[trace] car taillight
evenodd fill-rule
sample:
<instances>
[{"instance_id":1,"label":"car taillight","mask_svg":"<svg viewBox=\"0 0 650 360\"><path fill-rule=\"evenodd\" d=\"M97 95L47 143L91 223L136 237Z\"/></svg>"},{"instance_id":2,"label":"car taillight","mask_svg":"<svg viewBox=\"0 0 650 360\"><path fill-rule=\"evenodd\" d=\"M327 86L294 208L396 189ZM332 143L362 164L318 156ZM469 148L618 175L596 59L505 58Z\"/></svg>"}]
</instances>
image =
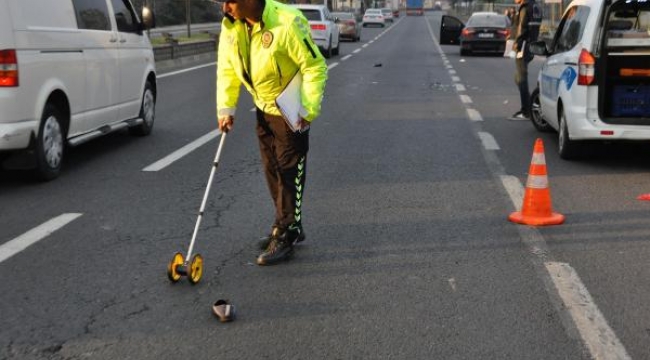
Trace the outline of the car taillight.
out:
<instances>
[{"instance_id":1,"label":"car taillight","mask_svg":"<svg viewBox=\"0 0 650 360\"><path fill-rule=\"evenodd\" d=\"M326 26L323 24L311 24L310 26L312 30L319 30L323 31L326 30Z\"/></svg>"},{"instance_id":2,"label":"car taillight","mask_svg":"<svg viewBox=\"0 0 650 360\"><path fill-rule=\"evenodd\" d=\"M509 37L510 33L510 30L508 29L504 29L506 30L498 30L498 33L504 37L506 38Z\"/></svg>"},{"instance_id":3,"label":"car taillight","mask_svg":"<svg viewBox=\"0 0 650 360\"><path fill-rule=\"evenodd\" d=\"M469 36L473 34L474 34L475 31L474 30L469 28L466 28L462 30L461 35L464 36Z\"/></svg>"},{"instance_id":4,"label":"car taillight","mask_svg":"<svg viewBox=\"0 0 650 360\"><path fill-rule=\"evenodd\" d=\"M15 87L19 85L18 76L18 66L16 52L15 50L0 50L0 87Z\"/></svg>"},{"instance_id":5,"label":"car taillight","mask_svg":"<svg viewBox=\"0 0 650 360\"><path fill-rule=\"evenodd\" d=\"M355 25L355 21L353 20L348 20L346 23L351 26L354 26Z\"/></svg>"},{"instance_id":6,"label":"car taillight","mask_svg":"<svg viewBox=\"0 0 650 360\"><path fill-rule=\"evenodd\" d=\"M592 85L595 80L595 59L593 55L583 48L579 56L578 67L578 85Z\"/></svg>"}]
</instances>

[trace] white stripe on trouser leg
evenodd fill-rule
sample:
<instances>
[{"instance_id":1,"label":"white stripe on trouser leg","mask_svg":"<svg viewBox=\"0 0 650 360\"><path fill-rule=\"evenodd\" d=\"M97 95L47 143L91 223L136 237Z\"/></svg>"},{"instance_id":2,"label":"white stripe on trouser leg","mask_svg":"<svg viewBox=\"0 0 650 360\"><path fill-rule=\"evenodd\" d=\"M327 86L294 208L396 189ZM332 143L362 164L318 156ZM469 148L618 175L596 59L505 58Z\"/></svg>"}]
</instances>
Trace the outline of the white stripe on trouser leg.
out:
<instances>
[{"instance_id":1,"label":"white stripe on trouser leg","mask_svg":"<svg viewBox=\"0 0 650 360\"><path fill-rule=\"evenodd\" d=\"M295 227L300 234L301 227L296 225L301 222L301 212L302 196L302 192L303 188L302 181L304 174L304 168L305 156L302 156L297 166L298 170L295 180L296 190L296 197L294 217L294 223L290 227Z\"/></svg>"}]
</instances>

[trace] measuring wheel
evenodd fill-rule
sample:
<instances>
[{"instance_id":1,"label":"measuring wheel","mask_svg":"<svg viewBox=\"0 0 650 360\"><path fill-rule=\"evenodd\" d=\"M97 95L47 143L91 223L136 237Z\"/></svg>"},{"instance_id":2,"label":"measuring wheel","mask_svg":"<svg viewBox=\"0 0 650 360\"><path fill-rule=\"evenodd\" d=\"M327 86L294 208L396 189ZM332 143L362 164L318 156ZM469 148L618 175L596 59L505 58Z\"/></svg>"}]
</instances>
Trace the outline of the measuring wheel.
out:
<instances>
[{"instance_id":1,"label":"measuring wheel","mask_svg":"<svg viewBox=\"0 0 650 360\"><path fill-rule=\"evenodd\" d=\"M182 266L184 262L183 255L179 252L177 252L169 263L168 266L167 273L169 280L175 283L181 278L181 274L178 270Z\"/></svg>"},{"instance_id":2,"label":"measuring wheel","mask_svg":"<svg viewBox=\"0 0 650 360\"><path fill-rule=\"evenodd\" d=\"M202 276L203 272L203 257L199 254L195 254L192 258L189 267L187 276L190 283L195 284L199 282Z\"/></svg>"}]
</instances>

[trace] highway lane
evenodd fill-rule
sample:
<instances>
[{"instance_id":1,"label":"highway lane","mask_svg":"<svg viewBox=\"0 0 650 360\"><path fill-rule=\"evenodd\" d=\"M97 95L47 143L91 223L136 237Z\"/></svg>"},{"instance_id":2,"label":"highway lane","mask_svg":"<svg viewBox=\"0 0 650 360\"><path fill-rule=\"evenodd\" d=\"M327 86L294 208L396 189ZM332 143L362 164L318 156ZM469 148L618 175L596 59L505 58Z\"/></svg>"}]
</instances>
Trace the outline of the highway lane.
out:
<instances>
[{"instance_id":1,"label":"highway lane","mask_svg":"<svg viewBox=\"0 0 650 360\"><path fill-rule=\"evenodd\" d=\"M570 264L580 277L609 324L633 358L646 358L650 350L647 346L648 334L646 325L650 320L642 309L644 300L649 295L645 280L649 274L645 267L649 248L647 244L649 203L636 200L637 196L648 192L648 172L650 165L647 155L649 143L595 143L590 146L587 156L579 161L567 161L560 159L557 153L557 133L540 134L529 122L513 122L504 119L518 108L518 94L513 82L514 64L507 58L484 56L460 56L457 47L442 46L460 81L467 90L465 94L474 101L471 106L479 110L484 120L480 127L493 136L501 149L496 152L505 174L518 177L521 182L525 182L535 139L542 138L546 147L546 156L555 210L568 216L565 225L539 229L548 246L550 257L559 262ZM537 57L530 66L530 83L532 91L543 59ZM433 23L439 27L438 18L433 18Z\"/></svg>"},{"instance_id":2,"label":"highway lane","mask_svg":"<svg viewBox=\"0 0 650 360\"><path fill-rule=\"evenodd\" d=\"M269 227L271 210L260 170L249 96L243 96L234 132L228 137L197 248L206 258L204 281L194 288L184 282L170 286L163 272L173 252L186 249L217 144L213 140L160 171L146 172L142 169L214 129L214 66L160 79L158 117L153 136L141 139L118 133L72 150L63 177L49 184L30 184L22 175L1 173L0 188L2 243L64 212L83 215L40 242L0 264L0 307L8 325L0 331L0 355L10 358L146 358L190 356L197 358L248 358L256 356L299 358L573 358L588 357L579 339L557 311L558 299L549 298L545 283L516 226L504 221L512 205L491 169L481 141L428 30L427 21L435 28L436 16L404 18L388 29L365 28L362 44L342 43L341 55L328 61L331 68L323 114L312 130L305 212L308 239L289 263L270 268L254 267L254 239ZM476 59L477 66L461 67L452 54L454 49L443 47L484 121L483 128L502 148L497 155L506 172L524 180L535 134L524 129L525 124L504 121L504 102L518 99L504 58ZM600 306L605 298L604 313L634 359L647 355L629 318L646 316L641 308L627 305L628 314L608 310L608 303L619 301L609 291L634 288L635 280L607 281L612 264L585 275L581 268L597 268L602 262L591 262L548 240L556 259L573 264ZM230 298L241 312L238 321L224 326L213 320L208 306L219 297ZM569 187L556 202L560 205L579 203L583 194ZM555 231L579 237L580 228L541 231L545 238ZM479 90L490 87L501 96L499 104ZM589 187L601 192L600 181L589 181ZM551 178L554 195L563 186ZM592 170L601 175L597 161ZM602 208L601 219L609 218Z\"/></svg>"}]
</instances>

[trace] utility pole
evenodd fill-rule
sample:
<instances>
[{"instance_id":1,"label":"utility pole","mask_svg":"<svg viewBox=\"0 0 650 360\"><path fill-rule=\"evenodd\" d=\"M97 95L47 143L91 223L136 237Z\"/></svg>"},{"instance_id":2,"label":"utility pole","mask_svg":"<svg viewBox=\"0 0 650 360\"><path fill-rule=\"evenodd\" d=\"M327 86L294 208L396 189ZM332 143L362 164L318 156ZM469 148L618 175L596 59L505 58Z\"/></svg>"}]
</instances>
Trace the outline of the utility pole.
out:
<instances>
[{"instance_id":1,"label":"utility pole","mask_svg":"<svg viewBox=\"0 0 650 360\"><path fill-rule=\"evenodd\" d=\"M185 0L186 2L186 15L187 31L187 35L189 39L191 36L191 31L190 27L191 19L191 0Z\"/></svg>"}]
</instances>

